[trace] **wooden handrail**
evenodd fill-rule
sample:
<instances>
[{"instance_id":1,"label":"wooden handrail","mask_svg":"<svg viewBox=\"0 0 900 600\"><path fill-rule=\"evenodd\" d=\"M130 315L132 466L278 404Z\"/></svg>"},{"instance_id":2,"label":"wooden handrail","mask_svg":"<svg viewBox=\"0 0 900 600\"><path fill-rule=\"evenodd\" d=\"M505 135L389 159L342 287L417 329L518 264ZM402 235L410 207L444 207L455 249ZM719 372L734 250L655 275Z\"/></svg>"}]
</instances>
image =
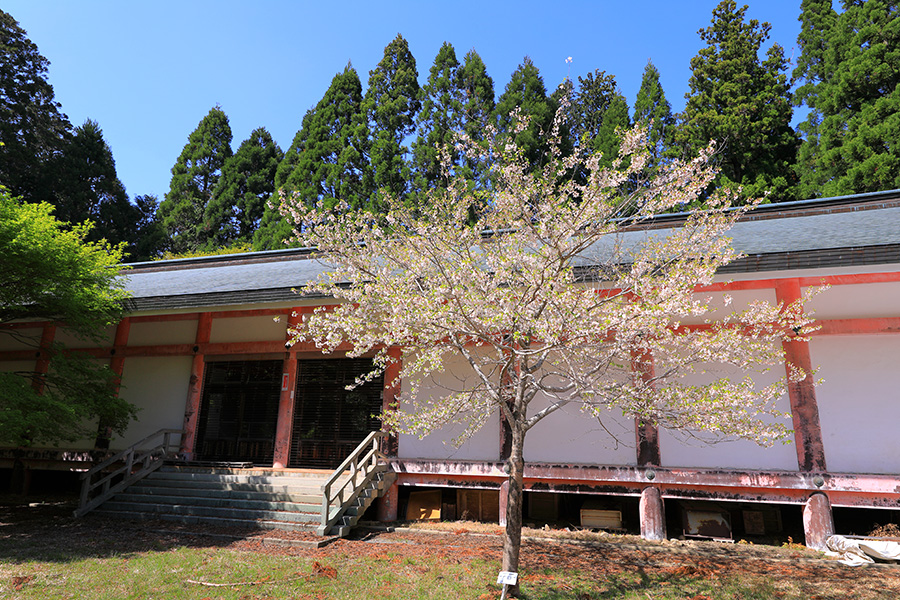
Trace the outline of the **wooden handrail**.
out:
<instances>
[{"instance_id":1,"label":"wooden handrail","mask_svg":"<svg viewBox=\"0 0 900 600\"><path fill-rule=\"evenodd\" d=\"M173 446L171 437L177 434L179 438L184 435L184 431L176 429L161 429L124 450L108 458L81 475L82 484L79 507L73 514L77 517L82 516L100 505L118 492L156 470L162 465L164 459L177 453L180 443ZM117 463L125 463L95 481L94 476L102 473ZM149 448L141 449L144 445L162 436L162 442ZM118 476L122 476L118 482L112 483ZM134 470L135 464L140 464L140 468ZM94 493L99 489L100 493Z\"/></svg>"},{"instance_id":2,"label":"wooden handrail","mask_svg":"<svg viewBox=\"0 0 900 600\"><path fill-rule=\"evenodd\" d=\"M350 503L354 501L361 491L374 477L379 470L379 461L385 458L379 448L379 441L388 434L381 431L374 431L367 436L357 447L335 470L321 487L322 495L322 510L321 525L317 530L320 535L325 535L339 519ZM349 478L332 491L332 487L348 469L350 473ZM350 493L344 496L350 484ZM332 512L332 505L337 509ZM358 480L360 474L362 479Z\"/></svg>"}]
</instances>

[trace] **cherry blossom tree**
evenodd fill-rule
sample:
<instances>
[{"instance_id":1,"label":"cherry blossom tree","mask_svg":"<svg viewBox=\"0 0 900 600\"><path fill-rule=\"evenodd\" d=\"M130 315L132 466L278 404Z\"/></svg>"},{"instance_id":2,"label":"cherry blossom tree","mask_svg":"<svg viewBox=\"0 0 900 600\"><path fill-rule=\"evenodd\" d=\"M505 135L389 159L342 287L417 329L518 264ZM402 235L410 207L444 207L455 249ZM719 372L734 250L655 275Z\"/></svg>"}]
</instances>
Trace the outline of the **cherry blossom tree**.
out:
<instances>
[{"instance_id":1,"label":"cherry blossom tree","mask_svg":"<svg viewBox=\"0 0 900 600\"><path fill-rule=\"evenodd\" d=\"M620 157L611 167L601 168L599 154L564 155L554 149L544 167L535 170L514 145L488 148L495 184L489 197L460 181L430 194L429 201L410 208L398 198L388 200L388 212L378 215L346 207L310 209L286 196L283 203L303 244L317 248L328 272L302 292L334 298L336 305L315 310L294 333L294 341L312 341L326 353L342 348L351 356L375 355L373 377L398 360L404 391L397 405L383 415L386 424L398 431L424 436L452 422L465 425L457 445L499 414L511 437L507 462L509 480L503 570L517 571L521 533L525 435L552 413L574 403L587 417L602 420L617 412L662 427L691 431L707 431L770 445L789 433L775 404L783 395L786 381L768 385L754 383L754 375L783 364L782 340L800 335L812 323L799 304L780 307L761 301L723 315L697 287L710 284L719 268L739 257L727 236L728 229L752 206L733 207L727 192L706 199L704 209L691 212L677 228L649 228L653 215L694 204L716 175L708 163L712 147L690 162L676 161L661 167L644 186L623 185L645 173L644 131L633 130L622 137ZM425 387L451 357L462 357L471 372L471 385L438 393ZM742 371L745 377L707 375L707 383L695 383L712 364ZM558 149L559 116L549 137L551 148ZM565 178L576 171L588 177ZM797 380L807 375L794 369Z\"/></svg>"}]
</instances>

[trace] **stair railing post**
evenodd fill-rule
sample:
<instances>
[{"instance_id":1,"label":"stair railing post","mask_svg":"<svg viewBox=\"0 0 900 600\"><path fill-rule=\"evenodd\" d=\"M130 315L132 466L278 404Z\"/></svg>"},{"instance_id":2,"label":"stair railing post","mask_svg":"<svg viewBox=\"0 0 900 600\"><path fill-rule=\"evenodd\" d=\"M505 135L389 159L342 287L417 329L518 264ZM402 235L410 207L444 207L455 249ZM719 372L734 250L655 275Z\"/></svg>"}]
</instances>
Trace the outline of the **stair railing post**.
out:
<instances>
[{"instance_id":1,"label":"stair railing post","mask_svg":"<svg viewBox=\"0 0 900 600\"><path fill-rule=\"evenodd\" d=\"M92 485L93 475L88 472L82 483L80 498L80 506L84 506L88 503L89 495Z\"/></svg>"},{"instance_id":2,"label":"stair railing post","mask_svg":"<svg viewBox=\"0 0 900 600\"><path fill-rule=\"evenodd\" d=\"M323 494L322 517L322 523L323 527L327 526L329 520L330 506L330 500L331 484L327 483L322 487Z\"/></svg>"}]
</instances>

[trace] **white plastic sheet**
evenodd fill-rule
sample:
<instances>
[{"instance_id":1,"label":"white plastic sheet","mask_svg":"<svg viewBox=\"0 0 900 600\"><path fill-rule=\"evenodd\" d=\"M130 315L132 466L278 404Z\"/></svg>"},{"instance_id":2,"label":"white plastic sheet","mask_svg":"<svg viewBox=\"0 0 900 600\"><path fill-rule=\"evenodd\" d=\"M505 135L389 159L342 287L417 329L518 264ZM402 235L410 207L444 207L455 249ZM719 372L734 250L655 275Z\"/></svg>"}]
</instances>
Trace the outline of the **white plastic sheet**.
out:
<instances>
[{"instance_id":1,"label":"white plastic sheet","mask_svg":"<svg viewBox=\"0 0 900 600\"><path fill-rule=\"evenodd\" d=\"M860 537L849 537L837 535L833 535L826 539L826 546L829 550L828 555L839 557L840 562L852 566L858 566L869 563L873 563L876 559L888 561L900 561L900 541Z\"/></svg>"}]
</instances>

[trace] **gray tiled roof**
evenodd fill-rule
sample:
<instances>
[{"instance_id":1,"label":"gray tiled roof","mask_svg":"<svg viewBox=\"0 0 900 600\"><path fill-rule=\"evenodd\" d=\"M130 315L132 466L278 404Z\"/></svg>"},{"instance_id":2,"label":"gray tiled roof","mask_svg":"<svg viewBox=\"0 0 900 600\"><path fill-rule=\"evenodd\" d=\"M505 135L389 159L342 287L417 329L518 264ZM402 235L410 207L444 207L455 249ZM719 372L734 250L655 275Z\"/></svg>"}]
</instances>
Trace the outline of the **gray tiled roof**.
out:
<instances>
[{"instance_id":1,"label":"gray tiled roof","mask_svg":"<svg viewBox=\"0 0 900 600\"><path fill-rule=\"evenodd\" d=\"M736 250L748 256L817 252L832 249L876 247L900 244L900 206L895 207L864 210L749 220L738 222L728 233ZM672 228L651 228L625 232L617 236L616 241L622 248L635 248L651 237L663 237L672 232ZM602 241L587 260L601 257L613 241Z\"/></svg>"},{"instance_id":2,"label":"gray tiled roof","mask_svg":"<svg viewBox=\"0 0 900 600\"><path fill-rule=\"evenodd\" d=\"M822 210L823 201L818 201L816 211L800 202L782 205L781 213L770 206L759 218L753 217L737 224L730 233L736 249L748 257L728 267L728 271L774 270L847 264L873 264L900 261L900 192L891 196L893 203L844 208L839 211ZM291 250L138 264L125 273L135 309L199 307L204 306L287 300L295 297L290 288L301 287L326 270L321 262L308 256L308 250ZM650 235L664 235L670 228L660 227L651 230L626 232L620 239L627 247Z\"/></svg>"},{"instance_id":3,"label":"gray tiled roof","mask_svg":"<svg viewBox=\"0 0 900 600\"><path fill-rule=\"evenodd\" d=\"M135 270L127 273L128 286L135 298L154 296L170 296L188 294L202 294L250 290L290 288L300 286L316 277L326 269L318 260L310 259L237 264L219 263L206 267L153 271Z\"/></svg>"}]
</instances>

